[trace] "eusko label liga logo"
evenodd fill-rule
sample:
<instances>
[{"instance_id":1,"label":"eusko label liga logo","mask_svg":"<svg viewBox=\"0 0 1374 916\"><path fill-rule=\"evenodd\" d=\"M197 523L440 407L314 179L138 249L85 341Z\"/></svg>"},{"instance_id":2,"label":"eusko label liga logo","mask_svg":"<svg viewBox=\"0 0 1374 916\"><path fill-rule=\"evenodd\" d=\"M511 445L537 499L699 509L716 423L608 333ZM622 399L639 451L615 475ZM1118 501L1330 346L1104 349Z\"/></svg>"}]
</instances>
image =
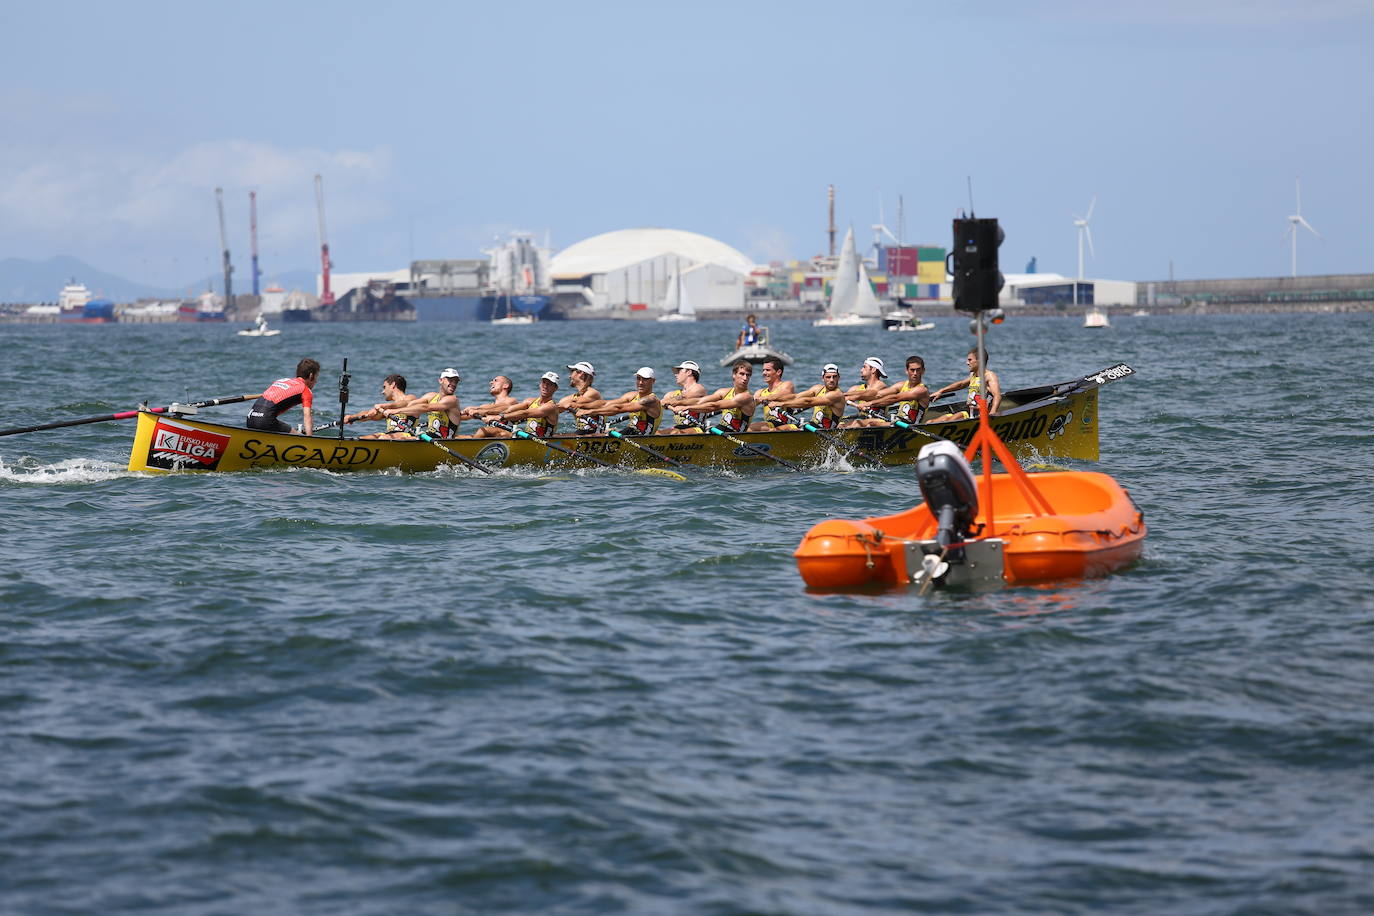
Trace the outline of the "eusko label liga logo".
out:
<instances>
[{"instance_id":1,"label":"eusko label liga logo","mask_svg":"<svg viewBox=\"0 0 1374 916\"><path fill-rule=\"evenodd\" d=\"M147 460L149 466L169 470L214 470L228 446L230 439L225 436L181 425L170 421L160 420L155 427Z\"/></svg>"}]
</instances>

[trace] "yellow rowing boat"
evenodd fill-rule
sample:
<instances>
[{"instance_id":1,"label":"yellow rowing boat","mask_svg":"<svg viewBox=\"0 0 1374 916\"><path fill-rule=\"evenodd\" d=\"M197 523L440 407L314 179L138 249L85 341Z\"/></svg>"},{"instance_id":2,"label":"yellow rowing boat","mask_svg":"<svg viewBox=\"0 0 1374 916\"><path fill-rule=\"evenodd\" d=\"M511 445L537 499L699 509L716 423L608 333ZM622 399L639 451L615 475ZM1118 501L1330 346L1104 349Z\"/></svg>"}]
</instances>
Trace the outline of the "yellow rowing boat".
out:
<instances>
[{"instance_id":1,"label":"yellow rowing boat","mask_svg":"<svg viewBox=\"0 0 1374 916\"><path fill-rule=\"evenodd\" d=\"M462 466L458 460L430 443L413 440L369 440L266 432L204 421L188 415L140 411L128 466L130 471L239 471L275 468L312 468L339 471L431 471L445 464ZM978 429L976 419L947 423L930 422L912 427L872 427L832 430L822 434L806 431L738 433L731 439L715 435L660 435L636 437L633 441L678 462L699 467L755 467L775 465L770 455L788 462L817 464L851 451L893 465L911 464L922 445L944 438L965 447ZM1098 458L1098 390L1102 384L1133 373L1129 366L1119 365L1093 375L1063 383L1005 393L1002 412L991 421L995 432L1020 457L1048 457L1093 460ZM533 440L522 439L459 439L443 440L446 449L491 467L573 467L583 463ZM646 450L611 436L556 436L549 440L581 455L626 468L662 468L666 463ZM958 407L930 409L932 417Z\"/></svg>"}]
</instances>

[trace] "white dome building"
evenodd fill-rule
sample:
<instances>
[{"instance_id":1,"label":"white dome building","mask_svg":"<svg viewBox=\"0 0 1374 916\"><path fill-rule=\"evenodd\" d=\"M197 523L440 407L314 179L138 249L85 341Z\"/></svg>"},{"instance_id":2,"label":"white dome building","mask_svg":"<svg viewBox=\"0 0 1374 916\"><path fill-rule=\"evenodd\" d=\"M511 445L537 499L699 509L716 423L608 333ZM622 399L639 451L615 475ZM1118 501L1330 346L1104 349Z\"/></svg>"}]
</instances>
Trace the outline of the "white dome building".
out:
<instances>
[{"instance_id":1,"label":"white dome building","mask_svg":"<svg viewBox=\"0 0 1374 916\"><path fill-rule=\"evenodd\" d=\"M671 279L681 273L683 288L699 314L744 308L745 281L754 265L750 259L729 245L696 233L672 229L642 228L608 232L577 243L553 256L550 270L558 303L567 311L583 308L613 312L663 309Z\"/></svg>"}]
</instances>

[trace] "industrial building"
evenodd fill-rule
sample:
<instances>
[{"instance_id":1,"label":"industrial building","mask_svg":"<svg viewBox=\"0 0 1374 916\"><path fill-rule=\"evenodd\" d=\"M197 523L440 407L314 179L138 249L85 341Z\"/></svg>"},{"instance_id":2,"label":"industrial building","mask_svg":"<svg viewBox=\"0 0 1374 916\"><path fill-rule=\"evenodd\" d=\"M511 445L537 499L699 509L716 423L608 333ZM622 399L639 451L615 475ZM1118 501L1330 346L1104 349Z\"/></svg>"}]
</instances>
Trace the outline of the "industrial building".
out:
<instances>
[{"instance_id":1,"label":"industrial building","mask_svg":"<svg viewBox=\"0 0 1374 916\"><path fill-rule=\"evenodd\" d=\"M569 317L611 317L660 309L668 296L668 287L675 274L680 275L684 291L701 317L739 311L744 307L746 280L755 266L748 257L725 243L691 232L656 227L612 231L579 242L553 256L550 268L556 309Z\"/></svg>"}]
</instances>

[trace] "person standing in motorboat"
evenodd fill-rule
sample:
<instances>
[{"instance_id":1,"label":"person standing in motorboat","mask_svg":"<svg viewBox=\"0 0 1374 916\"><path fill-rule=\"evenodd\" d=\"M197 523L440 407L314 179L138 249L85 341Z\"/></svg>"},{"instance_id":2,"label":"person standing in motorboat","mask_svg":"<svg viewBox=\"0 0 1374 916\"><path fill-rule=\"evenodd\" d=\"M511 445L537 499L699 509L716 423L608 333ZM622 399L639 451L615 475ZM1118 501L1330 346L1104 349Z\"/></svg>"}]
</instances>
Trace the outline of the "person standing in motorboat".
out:
<instances>
[{"instance_id":1,"label":"person standing in motorboat","mask_svg":"<svg viewBox=\"0 0 1374 916\"><path fill-rule=\"evenodd\" d=\"M247 417L246 426L250 429L277 432L293 432L292 428L278 419L279 415L299 404L303 411L303 422L300 428L308 436L313 434L313 388L318 380L320 364L312 358L303 358L298 363L295 377L278 379L269 386L251 407Z\"/></svg>"},{"instance_id":2,"label":"person standing in motorboat","mask_svg":"<svg viewBox=\"0 0 1374 916\"><path fill-rule=\"evenodd\" d=\"M736 350L759 343L761 339L761 331L757 323L757 316L751 313L747 315L745 324L737 336Z\"/></svg>"}]
</instances>

